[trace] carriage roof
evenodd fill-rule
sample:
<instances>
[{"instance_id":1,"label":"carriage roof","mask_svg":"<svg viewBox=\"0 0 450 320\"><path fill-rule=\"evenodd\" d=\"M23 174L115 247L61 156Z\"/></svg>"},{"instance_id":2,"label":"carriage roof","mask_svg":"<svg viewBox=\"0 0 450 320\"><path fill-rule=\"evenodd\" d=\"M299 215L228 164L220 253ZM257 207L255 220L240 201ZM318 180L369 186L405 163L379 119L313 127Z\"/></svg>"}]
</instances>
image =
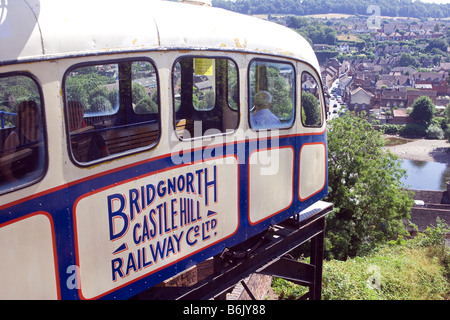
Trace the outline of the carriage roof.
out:
<instances>
[{"instance_id":1,"label":"carriage roof","mask_svg":"<svg viewBox=\"0 0 450 320\"><path fill-rule=\"evenodd\" d=\"M1 3L0 22L0 64L22 61L58 58L77 55L101 54L128 51L140 51L170 49L179 49L183 50L200 49L252 52L281 55L306 61L318 69L317 59L309 43L296 32L280 25L259 19L217 8L165 1L119 0L14 0Z\"/></svg>"}]
</instances>

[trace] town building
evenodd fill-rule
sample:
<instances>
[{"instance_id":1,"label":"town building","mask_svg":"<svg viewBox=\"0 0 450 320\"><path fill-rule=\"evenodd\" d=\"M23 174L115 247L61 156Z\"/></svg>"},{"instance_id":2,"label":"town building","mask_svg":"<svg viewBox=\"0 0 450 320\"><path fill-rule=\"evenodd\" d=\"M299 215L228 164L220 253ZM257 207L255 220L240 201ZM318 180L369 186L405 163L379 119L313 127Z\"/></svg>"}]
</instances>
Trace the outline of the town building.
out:
<instances>
[{"instance_id":1,"label":"town building","mask_svg":"<svg viewBox=\"0 0 450 320\"><path fill-rule=\"evenodd\" d=\"M358 87L350 93L350 100L348 106L349 110L358 113L360 113L364 111L369 114L371 108L374 96L372 93L368 92L362 88Z\"/></svg>"}]
</instances>

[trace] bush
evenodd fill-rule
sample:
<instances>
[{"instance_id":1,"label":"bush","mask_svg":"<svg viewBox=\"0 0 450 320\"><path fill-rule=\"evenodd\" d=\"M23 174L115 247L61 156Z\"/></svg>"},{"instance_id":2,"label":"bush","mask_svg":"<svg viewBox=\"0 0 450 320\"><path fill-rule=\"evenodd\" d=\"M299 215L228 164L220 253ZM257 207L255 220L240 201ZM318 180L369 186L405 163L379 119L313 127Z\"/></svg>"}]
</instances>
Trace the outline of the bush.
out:
<instances>
[{"instance_id":1,"label":"bush","mask_svg":"<svg viewBox=\"0 0 450 320\"><path fill-rule=\"evenodd\" d=\"M381 127L382 132L385 134L390 134L394 135L399 133L400 127L399 125L391 124L383 124Z\"/></svg>"},{"instance_id":2,"label":"bush","mask_svg":"<svg viewBox=\"0 0 450 320\"><path fill-rule=\"evenodd\" d=\"M426 130L426 138L429 139L443 139L444 137L444 132L439 124L431 124Z\"/></svg>"},{"instance_id":3,"label":"bush","mask_svg":"<svg viewBox=\"0 0 450 320\"><path fill-rule=\"evenodd\" d=\"M445 246L445 235L449 232L450 228L444 221L438 218L435 227L428 227L425 232L410 240L400 237L395 241L390 241L371 254L363 257L350 258L345 261L332 260L324 262L323 268L322 295L323 300L444 300L450 291L449 277L450 273L450 252ZM281 299L297 299L307 292L306 288L278 278L274 278L272 285L275 293L279 295Z\"/></svg>"},{"instance_id":4,"label":"bush","mask_svg":"<svg viewBox=\"0 0 450 320\"><path fill-rule=\"evenodd\" d=\"M418 247L425 247L429 251L429 255L436 258L440 261L444 268L444 274L450 282L450 250L447 249L446 244L446 236L450 231L450 227L446 222L437 216L436 222L436 226L428 226L426 230L422 233L420 233L413 239L408 242L408 245Z\"/></svg>"},{"instance_id":5,"label":"bush","mask_svg":"<svg viewBox=\"0 0 450 320\"><path fill-rule=\"evenodd\" d=\"M444 136L445 134L445 137L450 144L450 127L448 127L445 131Z\"/></svg>"},{"instance_id":6,"label":"bush","mask_svg":"<svg viewBox=\"0 0 450 320\"><path fill-rule=\"evenodd\" d=\"M450 290L450 286L445 276L443 268L438 259L430 256L428 247L409 247L405 245L384 246L377 252L365 257L357 257L343 261L333 260L324 262L322 285L322 300L443 300ZM274 278L272 285L275 293L279 295L279 299L297 299L307 292L307 288L300 286L279 278Z\"/></svg>"},{"instance_id":7,"label":"bush","mask_svg":"<svg viewBox=\"0 0 450 320\"><path fill-rule=\"evenodd\" d=\"M426 132L427 126L423 124L412 123L404 125L400 128L399 133L402 137L417 138L424 137Z\"/></svg>"}]
</instances>

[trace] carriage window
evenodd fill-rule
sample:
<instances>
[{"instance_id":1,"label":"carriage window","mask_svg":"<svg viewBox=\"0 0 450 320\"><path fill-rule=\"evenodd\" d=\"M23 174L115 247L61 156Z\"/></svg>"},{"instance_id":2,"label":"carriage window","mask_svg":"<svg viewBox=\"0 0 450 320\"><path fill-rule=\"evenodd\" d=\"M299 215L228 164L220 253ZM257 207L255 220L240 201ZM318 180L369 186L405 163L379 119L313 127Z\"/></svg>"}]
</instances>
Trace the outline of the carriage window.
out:
<instances>
[{"instance_id":1,"label":"carriage window","mask_svg":"<svg viewBox=\"0 0 450 320\"><path fill-rule=\"evenodd\" d=\"M10 76L0 77L0 193L16 189L18 187L24 186L36 181L44 174L47 161L46 157L42 119L42 110L40 92L38 87L34 80L27 76L23 75Z\"/></svg>"},{"instance_id":2,"label":"carriage window","mask_svg":"<svg viewBox=\"0 0 450 320\"><path fill-rule=\"evenodd\" d=\"M179 138L184 139L225 133L237 129L239 119L238 104L238 83L237 68L234 62L228 59L220 58L200 58L186 57L178 60L174 66L173 73L174 102L176 129Z\"/></svg>"},{"instance_id":3,"label":"carriage window","mask_svg":"<svg viewBox=\"0 0 450 320\"><path fill-rule=\"evenodd\" d=\"M253 129L287 128L293 126L294 116L294 107L295 87L294 80L295 74L293 66L287 63L263 61L256 60L251 63L249 74L250 95L249 97L250 119L250 124Z\"/></svg>"},{"instance_id":4,"label":"carriage window","mask_svg":"<svg viewBox=\"0 0 450 320\"><path fill-rule=\"evenodd\" d=\"M119 154L130 150L137 151L155 144L159 137L159 98L156 72L153 64L147 61L127 61L122 62L84 66L70 70L65 77L66 111L67 124L70 140L69 148L74 159L79 163L89 163L113 155Z\"/></svg>"},{"instance_id":5,"label":"carriage window","mask_svg":"<svg viewBox=\"0 0 450 320\"><path fill-rule=\"evenodd\" d=\"M302 72L302 104L301 108L302 112L302 125L307 126L317 127L322 125L322 115L320 105L319 88L318 83L315 79L311 74L307 72Z\"/></svg>"}]
</instances>

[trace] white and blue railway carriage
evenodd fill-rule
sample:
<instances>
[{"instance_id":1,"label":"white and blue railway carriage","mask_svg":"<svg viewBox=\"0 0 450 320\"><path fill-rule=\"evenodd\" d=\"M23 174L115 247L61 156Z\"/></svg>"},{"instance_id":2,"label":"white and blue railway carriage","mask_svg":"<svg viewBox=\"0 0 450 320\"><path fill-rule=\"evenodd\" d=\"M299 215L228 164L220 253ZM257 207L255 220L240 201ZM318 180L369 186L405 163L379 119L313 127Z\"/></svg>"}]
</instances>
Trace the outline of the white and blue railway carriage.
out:
<instances>
[{"instance_id":1,"label":"white and blue railway carriage","mask_svg":"<svg viewBox=\"0 0 450 320\"><path fill-rule=\"evenodd\" d=\"M294 215L323 198L327 192L327 148L325 110L318 62L310 45L297 33L277 24L211 7L163 1L73 0L1 0L0 11L0 299L124 299L129 298L237 244Z\"/></svg>"}]
</instances>

